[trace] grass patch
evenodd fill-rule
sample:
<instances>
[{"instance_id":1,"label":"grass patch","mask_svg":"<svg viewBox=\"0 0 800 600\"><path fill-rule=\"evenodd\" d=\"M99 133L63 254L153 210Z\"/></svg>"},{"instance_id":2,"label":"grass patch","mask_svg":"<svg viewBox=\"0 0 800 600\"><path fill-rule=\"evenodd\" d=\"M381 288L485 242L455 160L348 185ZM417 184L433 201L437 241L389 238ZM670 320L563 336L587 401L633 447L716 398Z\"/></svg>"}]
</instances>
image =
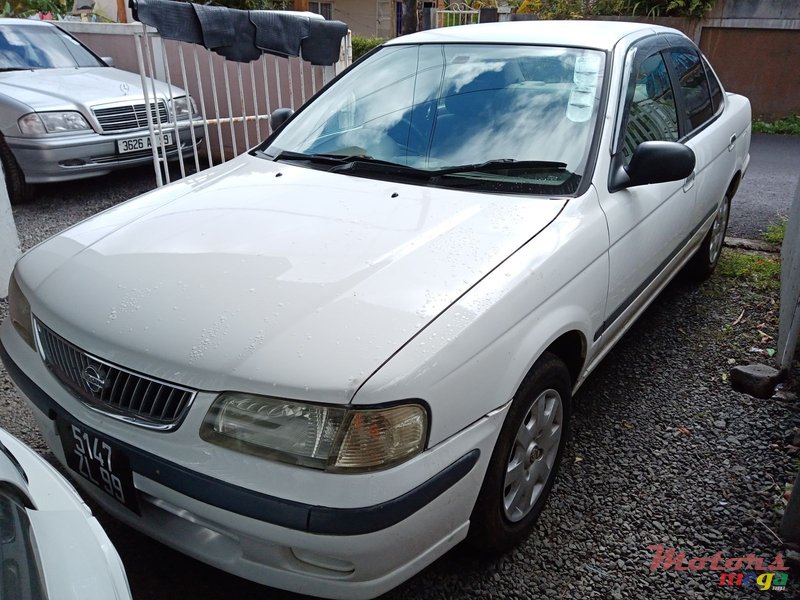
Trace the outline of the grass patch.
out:
<instances>
[{"instance_id":1,"label":"grass patch","mask_svg":"<svg viewBox=\"0 0 800 600\"><path fill-rule=\"evenodd\" d=\"M780 286L780 261L776 258L734 250L725 249L720 258L717 268L718 273L722 276L743 281L760 290L778 290Z\"/></svg>"},{"instance_id":2,"label":"grass patch","mask_svg":"<svg viewBox=\"0 0 800 600\"><path fill-rule=\"evenodd\" d=\"M795 115L772 121L757 120L753 122L752 129L755 133L779 134L788 135L800 135L800 115Z\"/></svg>"},{"instance_id":3,"label":"grass patch","mask_svg":"<svg viewBox=\"0 0 800 600\"><path fill-rule=\"evenodd\" d=\"M764 240L772 244L781 245L784 239L787 225L787 219L783 218L779 222L769 225L763 235Z\"/></svg>"}]
</instances>

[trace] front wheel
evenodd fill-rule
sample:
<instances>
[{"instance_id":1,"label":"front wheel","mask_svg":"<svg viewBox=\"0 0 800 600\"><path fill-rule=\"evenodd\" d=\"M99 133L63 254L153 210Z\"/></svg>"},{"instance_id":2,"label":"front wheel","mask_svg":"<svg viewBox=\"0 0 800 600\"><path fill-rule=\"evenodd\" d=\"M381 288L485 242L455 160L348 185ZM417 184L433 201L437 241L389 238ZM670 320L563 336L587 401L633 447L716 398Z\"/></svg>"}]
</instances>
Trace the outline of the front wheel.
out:
<instances>
[{"instance_id":1,"label":"front wheel","mask_svg":"<svg viewBox=\"0 0 800 600\"><path fill-rule=\"evenodd\" d=\"M507 551L522 541L530 534L552 488L567 438L571 408L571 383L569 373L563 362L553 354L546 353L536 361L523 383L508 413L491 458L484 481L471 517L469 543L474 549L486 554L497 554Z\"/></svg>"},{"instance_id":2,"label":"front wheel","mask_svg":"<svg viewBox=\"0 0 800 600\"><path fill-rule=\"evenodd\" d=\"M31 199L31 185L26 182L24 174L21 169L4 138L0 135L0 160L2 163L9 199L12 204L19 204L27 201Z\"/></svg>"},{"instance_id":3,"label":"front wheel","mask_svg":"<svg viewBox=\"0 0 800 600\"><path fill-rule=\"evenodd\" d=\"M703 240L700 246L687 264L686 271L690 276L697 280L707 279L714 271L721 255L729 218L731 201L727 195L719 202L714 221L711 228Z\"/></svg>"}]
</instances>

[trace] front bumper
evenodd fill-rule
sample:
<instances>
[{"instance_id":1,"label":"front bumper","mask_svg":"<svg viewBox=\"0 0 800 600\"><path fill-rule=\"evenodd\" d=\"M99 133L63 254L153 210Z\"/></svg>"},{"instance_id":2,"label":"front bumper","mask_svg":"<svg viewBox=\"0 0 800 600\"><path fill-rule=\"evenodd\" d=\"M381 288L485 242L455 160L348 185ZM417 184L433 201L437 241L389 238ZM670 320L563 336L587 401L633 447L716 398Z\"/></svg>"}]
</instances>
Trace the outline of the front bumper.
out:
<instances>
[{"instance_id":1,"label":"front bumper","mask_svg":"<svg viewBox=\"0 0 800 600\"><path fill-rule=\"evenodd\" d=\"M505 406L409 462L426 472L424 481L391 500L369 502L381 488L381 477L398 478L394 468L365 478L318 473L320 505L279 498L225 481L224 472L212 477L162 457L170 454L146 452L141 444L131 445L118 435L112 437L129 455L142 516L133 513L73 472L80 487L114 516L167 545L231 573L268 585L329 598L372 598L396 586L438 558L467 535L470 515L494 444L506 412ZM63 464L67 465L54 422L63 415L84 424L89 419L73 406L71 397L49 374L42 363L6 323L0 353L9 373L33 411L49 447ZM336 487L356 485L364 505L335 505ZM174 434L153 434L162 440ZM108 428L97 428L109 439ZM255 482L260 473L251 473Z\"/></svg>"},{"instance_id":2,"label":"front bumper","mask_svg":"<svg viewBox=\"0 0 800 600\"><path fill-rule=\"evenodd\" d=\"M80 134L43 137L5 137L6 141L25 176L26 182L32 184L49 183L79 179L102 175L116 169L152 163L152 151L148 149L124 154L118 152L118 140L144 137L148 135L147 129L125 133L100 135L94 131ZM181 154L189 154L193 149L191 132L188 124L179 124ZM203 126L199 123L194 123L195 142L198 146L203 139ZM173 142L172 149L167 151L167 158L172 161L178 157L178 146ZM173 128L165 128L164 131L174 132Z\"/></svg>"}]
</instances>

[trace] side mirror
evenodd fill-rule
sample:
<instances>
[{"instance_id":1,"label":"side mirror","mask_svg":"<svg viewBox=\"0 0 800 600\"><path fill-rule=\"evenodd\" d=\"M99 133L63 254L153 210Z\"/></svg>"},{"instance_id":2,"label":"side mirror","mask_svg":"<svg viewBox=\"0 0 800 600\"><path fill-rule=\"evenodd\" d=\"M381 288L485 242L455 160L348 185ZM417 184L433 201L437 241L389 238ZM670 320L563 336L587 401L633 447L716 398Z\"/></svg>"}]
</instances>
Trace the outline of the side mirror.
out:
<instances>
[{"instance_id":1,"label":"side mirror","mask_svg":"<svg viewBox=\"0 0 800 600\"><path fill-rule=\"evenodd\" d=\"M620 166L612 178L610 189L614 191L636 186L681 180L690 176L694 169L696 160L694 153L690 148L677 142L655 141L648 141L640 144L635 150L628 167Z\"/></svg>"},{"instance_id":2,"label":"side mirror","mask_svg":"<svg viewBox=\"0 0 800 600\"><path fill-rule=\"evenodd\" d=\"M279 108L271 113L269 121L272 131L275 132L282 127L285 122L293 115L293 110L289 108Z\"/></svg>"},{"instance_id":3,"label":"side mirror","mask_svg":"<svg viewBox=\"0 0 800 600\"><path fill-rule=\"evenodd\" d=\"M114 67L115 63L113 57L108 56L106 57L100 57L103 62L109 67Z\"/></svg>"}]
</instances>

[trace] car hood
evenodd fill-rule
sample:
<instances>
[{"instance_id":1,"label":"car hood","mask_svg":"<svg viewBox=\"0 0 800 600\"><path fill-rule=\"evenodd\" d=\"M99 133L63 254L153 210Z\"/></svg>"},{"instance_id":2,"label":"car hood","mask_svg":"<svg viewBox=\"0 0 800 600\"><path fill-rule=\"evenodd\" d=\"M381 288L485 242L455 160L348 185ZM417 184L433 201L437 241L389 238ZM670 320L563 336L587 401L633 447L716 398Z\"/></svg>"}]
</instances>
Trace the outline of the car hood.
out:
<instances>
[{"instance_id":1,"label":"car hood","mask_svg":"<svg viewBox=\"0 0 800 600\"><path fill-rule=\"evenodd\" d=\"M0 73L0 93L19 101L38 111L67 109L78 107L90 108L91 106L121 101L142 102L144 97L140 75L108 67L90 67L88 68L64 68L25 70ZM163 82L156 82L156 92L161 97L169 97L169 86ZM173 95L184 95L183 91L173 87Z\"/></svg>"},{"instance_id":2,"label":"car hood","mask_svg":"<svg viewBox=\"0 0 800 600\"><path fill-rule=\"evenodd\" d=\"M567 200L497 195L429 188L328 173L247 156L133 201L72 228L27 254L18 269L27 288L32 287L33 312L46 324L77 345L107 360L198 389L247 391L339 403L348 402L361 383L421 329L558 215ZM43 265L62 264L50 272Z\"/></svg>"}]
</instances>

